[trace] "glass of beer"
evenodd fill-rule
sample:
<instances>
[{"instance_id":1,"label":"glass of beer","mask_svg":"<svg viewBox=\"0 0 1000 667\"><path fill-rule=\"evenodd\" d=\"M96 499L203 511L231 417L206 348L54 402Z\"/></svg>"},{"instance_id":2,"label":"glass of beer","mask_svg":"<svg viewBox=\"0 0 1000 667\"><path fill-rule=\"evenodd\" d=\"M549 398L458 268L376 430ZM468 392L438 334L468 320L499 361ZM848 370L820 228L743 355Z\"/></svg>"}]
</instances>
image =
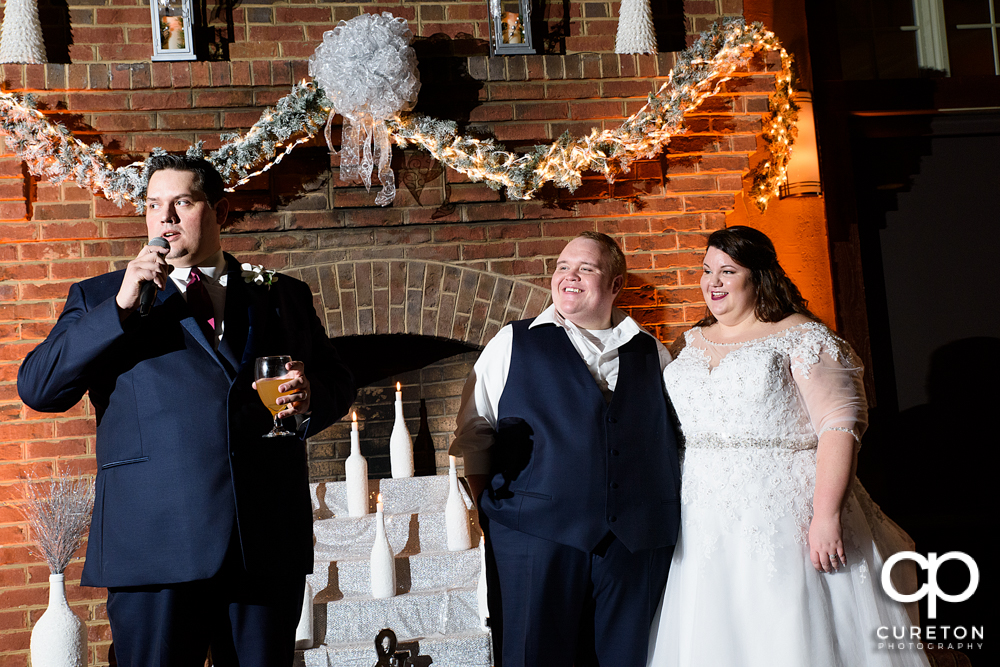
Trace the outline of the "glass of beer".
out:
<instances>
[{"instance_id":1,"label":"glass of beer","mask_svg":"<svg viewBox=\"0 0 1000 667\"><path fill-rule=\"evenodd\" d=\"M293 393L293 391L279 392L279 386L288 380L286 365L291 362L291 356L269 356L257 358L255 366L255 383L258 394L264 404L272 414L274 421L274 428L262 437L274 437L294 435L294 433L283 428L277 416L281 411L289 408L290 404L280 404L276 402L279 397Z\"/></svg>"}]
</instances>

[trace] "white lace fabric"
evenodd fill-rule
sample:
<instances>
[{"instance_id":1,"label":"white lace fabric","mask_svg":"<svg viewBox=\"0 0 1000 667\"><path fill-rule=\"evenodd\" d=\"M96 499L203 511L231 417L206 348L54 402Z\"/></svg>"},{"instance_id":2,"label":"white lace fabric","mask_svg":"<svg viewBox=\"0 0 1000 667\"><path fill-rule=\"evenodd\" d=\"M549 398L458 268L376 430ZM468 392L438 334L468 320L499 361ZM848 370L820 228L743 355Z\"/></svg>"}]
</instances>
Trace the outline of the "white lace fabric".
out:
<instances>
[{"instance_id":1,"label":"white lace fabric","mask_svg":"<svg viewBox=\"0 0 1000 667\"><path fill-rule=\"evenodd\" d=\"M685 351L665 372L666 383L675 385L671 397L678 412L685 437L704 432L724 434L730 437L771 437L793 441L808 439L817 442L818 435L828 430L848 430L859 440L867 424L867 409L862 380L863 368L848 344L819 323L810 322L787 328L775 334L736 344L714 344L698 330L687 331Z\"/></svg>"},{"instance_id":2,"label":"white lace fabric","mask_svg":"<svg viewBox=\"0 0 1000 667\"><path fill-rule=\"evenodd\" d=\"M682 464L682 525L664 597L651 638L649 664L655 667L730 665L772 667L883 665L927 665L922 653L878 650L874 631L881 625L910 625L906 610L885 595L878 581L884 556L913 546L906 534L880 512L856 479L849 490L842 519L848 567L833 575L816 573L810 561L807 537L811 518L819 435L828 430L848 431L859 439L868 421L860 365L849 345L820 324L812 322L791 326L771 335L737 344L715 344L696 329L685 334L686 346L663 374L685 440Z\"/></svg>"}]
</instances>

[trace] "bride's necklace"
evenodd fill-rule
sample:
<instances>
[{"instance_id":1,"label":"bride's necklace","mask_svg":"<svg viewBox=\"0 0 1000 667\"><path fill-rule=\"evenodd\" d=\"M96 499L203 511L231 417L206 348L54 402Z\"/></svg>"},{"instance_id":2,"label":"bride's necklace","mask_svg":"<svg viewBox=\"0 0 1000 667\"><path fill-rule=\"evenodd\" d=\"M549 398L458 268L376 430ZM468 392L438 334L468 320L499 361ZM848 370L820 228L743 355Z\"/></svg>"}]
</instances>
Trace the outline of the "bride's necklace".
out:
<instances>
[{"instance_id":1,"label":"bride's necklace","mask_svg":"<svg viewBox=\"0 0 1000 667\"><path fill-rule=\"evenodd\" d=\"M789 326L779 330L761 334L752 338L730 342L717 342L708 338L704 334L703 327L698 327L698 335L707 343L711 345L723 347L733 347L746 345L758 341L770 338L774 336L783 334L790 329L801 326L809 323L801 323Z\"/></svg>"},{"instance_id":2,"label":"bride's necklace","mask_svg":"<svg viewBox=\"0 0 1000 667\"><path fill-rule=\"evenodd\" d=\"M745 344L746 341L730 342L726 343L713 341L706 337L703 332L702 327L698 327L698 332L699 336L706 342L712 345L717 346L733 347Z\"/></svg>"},{"instance_id":3,"label":"bride's necklace","mask_svg":"<svg viewBox=\"0 0 1000 667\"><path fill-rule=\"evenodd\" d=\"M703 331L703 327L699 327L698 332L702 339L709 344L717 346L730 347L740 346L771 336L775 332L767 333L762 333L761 335L739 340L732 342L717 342L706 337Z\"/></svg>"}]
</instances>

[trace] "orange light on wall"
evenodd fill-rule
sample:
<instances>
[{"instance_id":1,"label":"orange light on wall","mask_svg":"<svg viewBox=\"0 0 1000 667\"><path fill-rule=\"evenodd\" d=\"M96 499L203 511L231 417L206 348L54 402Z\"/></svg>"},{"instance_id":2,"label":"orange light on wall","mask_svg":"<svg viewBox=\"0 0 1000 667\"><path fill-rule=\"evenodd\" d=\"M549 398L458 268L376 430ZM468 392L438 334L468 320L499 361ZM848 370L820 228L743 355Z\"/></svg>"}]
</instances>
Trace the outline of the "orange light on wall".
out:
<instances>
[{"instance_id":1,"label":"orange light on wall","mask_svg":"<svg viewBox=\"0 0 1000 667\"><path fill-rule=\"evenodd\" d=\"M820 196L822 192L820 180L819 160L811 93L806 91L798 91L791 98L798 107L797 136L791 150L791 155L787 167L787 180L780 190L780 197Z\"/></svg>"}]
</instances>

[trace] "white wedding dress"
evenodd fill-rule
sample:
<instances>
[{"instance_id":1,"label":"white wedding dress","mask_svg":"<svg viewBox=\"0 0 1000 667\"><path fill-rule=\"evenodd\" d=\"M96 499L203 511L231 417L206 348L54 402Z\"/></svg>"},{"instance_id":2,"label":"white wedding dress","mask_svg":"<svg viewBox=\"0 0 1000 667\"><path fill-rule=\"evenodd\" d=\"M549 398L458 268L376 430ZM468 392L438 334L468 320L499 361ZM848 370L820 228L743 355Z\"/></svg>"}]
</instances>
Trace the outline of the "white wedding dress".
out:
<instances>
[{"instance_id":1,"label":"white wedding dress","mask_svg":"<svg viewBox=\"0 0 1000 667\"><path fill-rule=\"evenodd\" d=\"M849 346L821 324L809 322L752 341L728 345L712 343L697 328L685 333L686 346L664 372L667 391L676 410L685 443L682 459L682 524L663 599L652 625L648 665L654 667L840 667L928 665L922 651L879 648L878 627L912 625L906 609L885 595L880 582L882 562L894 552L913 549L909 537L880 511L856 479L848 492L841 520L848 566L833 574L818 573L811 564L807 536L811 518L818 434L831 429L850 431L859 438L867 420L860 365ZM898 591L916 590L899 565L892 570Z\"/></svg>"}]
</instances>

